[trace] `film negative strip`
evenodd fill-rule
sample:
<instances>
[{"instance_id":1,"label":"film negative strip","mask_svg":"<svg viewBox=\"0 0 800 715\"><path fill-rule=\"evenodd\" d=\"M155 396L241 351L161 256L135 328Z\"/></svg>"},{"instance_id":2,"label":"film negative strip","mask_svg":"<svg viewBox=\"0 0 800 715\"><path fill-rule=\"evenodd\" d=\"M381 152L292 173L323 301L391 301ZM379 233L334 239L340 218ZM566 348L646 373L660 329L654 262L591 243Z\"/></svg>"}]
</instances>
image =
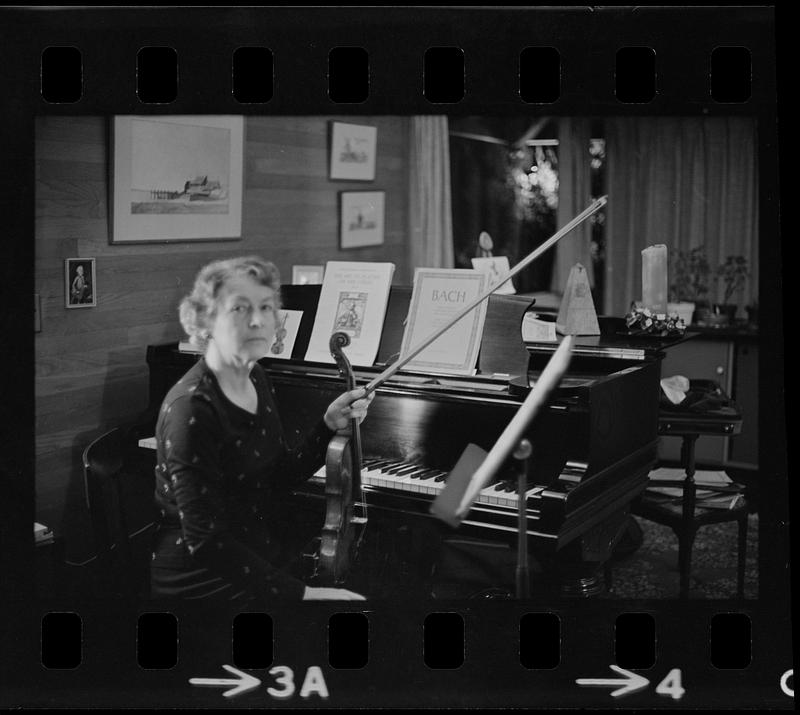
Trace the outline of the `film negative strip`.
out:
<instances>
[{"instance_id":1,"label":"film negative strip","mask_svg":"<svg viewBox=\"0 0 800 715\"><path fill-rule=\"evenodd\" d=\"M779 195L776 9L768 7L675 7L431 8L16 8L0 10L3 272L2 586L0 608L0 702L6 707L438 707L790 709L794 707L788 467L785 418L783 272ZM619 179L607 199L630 208L629 220L659 203L658 160L673 162L663 182L686 181L675 197L698 191L755 196L749 208L718 201L732 215L700 218L707 241L759 264L749 307L758 310L758 330L740 343L731 327L716 334L745 355L737 365L741 396L752 395L757 441L752 458L737 458L725 441L724 468L749 463L752 492L740 592L704 592L689 570L686 597L679 597L677 534L691 526L676 520L667 592L641 588L615 593L613 560L604 580L560 591L550 575L534 576L530 595L514 593L514 561L474 552L466 556L506 575L473 590L414 591L413 558L393 560L376 545L366 583L385 582L364 601L312 601L245 609L107 595L91 565L91 527L84 497L81 450L116 418L145 408L145 346L177 338L176 303L203 262L231 254L276 252L287 266L338 259L393 261L409 285L414 264L408 157L411 117L443 116L463 141L496 140L511 163L515 139L535 139L549 120L568 132L584 119L588 138L607 131L602 160L621 165L620 137L630 138L640 173ZM145 192L139 202L204 203L222 188L187 161L181 187L158 177L145 187L117 185L125 146L116 118L161 118L186 131L178 118L218 118L200 130L245 128L238 160L247 199L237 227L204 213L188 234L143 233L114 221L115 196L124 188ZM379 192L386 201L381 234L359 239L339 227L339 193ZM378 128L377 147L357 132L356 166L339 165L329 153L332 123ZM624 280L613 237L634 232L618 212L606 235L607 281ZM626 536L617 522L584 549L608 550ZM689 206L671 198L658 210L690 222ZM728 542L704 556L712 567L737 552ZM129 167L151 151L128 136ZM50 521L56 534L30 539L30 523ZM437 568L465 576L469 567L452 555ZM654 562L643 562L628 581L649 583ZM531 190L533 167L523 170L516 194ZM581 209L594 190L586 184L571 201ZM30 336L30 294L36 295L36 331ZM545 169L553 136L537 144ZM576 184L563 160L560 187ZM746 180L757 188L737 194Z\"/></svg>"}]
</instances>

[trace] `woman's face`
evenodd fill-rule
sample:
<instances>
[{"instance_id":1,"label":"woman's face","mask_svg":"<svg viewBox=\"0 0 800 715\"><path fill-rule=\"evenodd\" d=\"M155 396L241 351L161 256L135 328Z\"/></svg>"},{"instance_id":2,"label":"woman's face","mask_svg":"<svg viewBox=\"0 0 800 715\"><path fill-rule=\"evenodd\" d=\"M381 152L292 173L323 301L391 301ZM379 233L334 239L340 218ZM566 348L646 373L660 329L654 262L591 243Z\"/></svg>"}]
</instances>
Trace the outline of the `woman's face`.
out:
<instances>
[{"instance_id":1,"label":"woman's face","mask_svg":"<svg viewBox=\"0 0 800 715\"><path fill-rule=\"evenodd\" d=\"M269 347L275 334L277 311L275 291L271 288L260 284L248 275L237 275L232 278L220 289L216 315L210 327L210 334L220 355L226 362L237 365L243 365L257 360L267 355Z\"/></svg>"}]
</instances>

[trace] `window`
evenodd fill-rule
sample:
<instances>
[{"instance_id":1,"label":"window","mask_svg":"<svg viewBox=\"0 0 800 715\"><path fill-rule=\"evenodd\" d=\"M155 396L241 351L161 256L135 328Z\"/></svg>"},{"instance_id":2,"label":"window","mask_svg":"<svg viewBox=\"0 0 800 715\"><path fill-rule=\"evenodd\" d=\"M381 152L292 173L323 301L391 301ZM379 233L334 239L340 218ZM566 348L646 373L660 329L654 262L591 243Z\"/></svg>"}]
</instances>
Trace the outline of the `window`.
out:
<instances>
[{"instance_id":1,"label":"window","mask_svg":"<svg viewBox=\"0 0 800 715\"><path fill-rule=\"evenodd\" d=\"M478 236L485 230L492 238L494 255L506 255L513 266L558 231L559 165L558 120L553 118L507 117L458 117L450 119L451 191L452 196L455 267L470 268L472 256L480 255ZM550 291L555 252L548 251L513 280L518 293ZM597 311L601 313L605 262L604 215L602 210L591 216L592 256L595 279L593 295ZM592 199L605 194L605 140L594 137L587 148ZM602 137L602 125L596 121L592 126L592 136Z\"/></svg>"}]
</instances>

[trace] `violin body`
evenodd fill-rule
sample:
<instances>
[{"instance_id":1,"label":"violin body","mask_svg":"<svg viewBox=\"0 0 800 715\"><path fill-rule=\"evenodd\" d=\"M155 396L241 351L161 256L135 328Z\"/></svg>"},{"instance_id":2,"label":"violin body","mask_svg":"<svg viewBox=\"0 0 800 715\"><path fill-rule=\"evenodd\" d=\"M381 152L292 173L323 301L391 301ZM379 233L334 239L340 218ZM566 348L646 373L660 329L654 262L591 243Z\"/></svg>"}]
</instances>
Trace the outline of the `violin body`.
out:
<instances>
[{"instance_id":1,"label":"violin body","mask_svg":"<svg viewBox=\"0 0 800 715\"><path fill-rule=\"evenodd\" d=\"M351 454L352 446L350 436L345 434L337 434L330 440L326 456L326 482L325 487L326 511L319 549L318 576L321 582L331 585L337 585L343 583L349 571L354 531L351 527L353 512L352 485L353 481L352 458Z\"/></svg>"},{"instance_id":2,"label":"violin body","mask_svg":"<svg viewBox=\"0 0 800 715\"><path fill-rule=\"evenodd\" d=\"M337 585L344 582L352 560L355 540L354 507L355 497L361 492L361 443L358 419L351 419L349 428L336 434L329 443L326 455L326 484L325 488L326 512L321 538L317 568L317 576L320 582L329 585ZM346 378L347 390L355 389L355 377L348 359L341 350L351 342L347 333L337 332L330 338L330 349L342 375Z\"/></svg>"}]
</instances>

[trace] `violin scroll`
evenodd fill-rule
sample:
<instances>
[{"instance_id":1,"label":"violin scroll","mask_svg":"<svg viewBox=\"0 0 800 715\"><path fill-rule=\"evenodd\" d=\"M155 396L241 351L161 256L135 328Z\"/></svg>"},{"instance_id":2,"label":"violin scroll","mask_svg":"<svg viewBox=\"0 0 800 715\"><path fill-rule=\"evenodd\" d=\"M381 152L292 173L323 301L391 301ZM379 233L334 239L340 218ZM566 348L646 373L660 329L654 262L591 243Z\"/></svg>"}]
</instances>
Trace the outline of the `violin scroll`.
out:
<instances>
[{"instance_id":1,"label":"violin scroll","mask_svg":"<svg viewBox=\"0 0 800 715\"><path fill-rule=\"evenodd\" d=\"M348 333L339 331L332 334L329 341L329 348L332 354L334 355L341 349L350 345L351 341L350 335Z\"/></svg>"},{"instance_id":2,"label":"violin scroll","mask_svg":"<svg viewBox=\"0 0 800 715\"><path fill-rule=\"evenodd\" d=\"M349 360L342 350L351 344L351 339L349 334L340 331L332 334L329 340L329 350L336 363L342 377L346 379L348 385L348 389L353 389L355 380Z\"/></svg>"}]
</instances>

